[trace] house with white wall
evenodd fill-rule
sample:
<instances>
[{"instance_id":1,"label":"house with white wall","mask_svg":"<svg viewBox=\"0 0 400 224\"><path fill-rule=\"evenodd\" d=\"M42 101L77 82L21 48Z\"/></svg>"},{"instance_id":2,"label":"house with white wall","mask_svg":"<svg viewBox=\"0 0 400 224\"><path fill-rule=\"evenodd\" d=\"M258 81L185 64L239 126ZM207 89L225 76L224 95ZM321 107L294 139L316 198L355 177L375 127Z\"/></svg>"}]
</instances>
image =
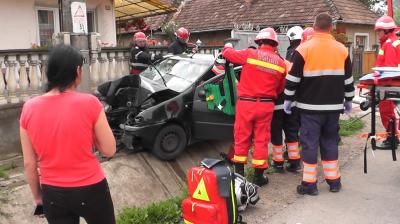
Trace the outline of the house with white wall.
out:
<instances>
[{"instance_id":1,"label":"house with white wall","mask_svg":"<svg viewBox=\"0 0 400 224\"><path fill-rule=\"evenodd\" d=\"M60 32L60 21L58 5L58 0L19 0L15 1L7 0L0 0L0 50L19 49L29 49L39 46L44 47L51 44L53 33ZM101 36L101 41L109 46L116 46L116 32L114 4L114 0L86 0L88 28L88 32L98 32Z\"/></svg>"}]
</instances>

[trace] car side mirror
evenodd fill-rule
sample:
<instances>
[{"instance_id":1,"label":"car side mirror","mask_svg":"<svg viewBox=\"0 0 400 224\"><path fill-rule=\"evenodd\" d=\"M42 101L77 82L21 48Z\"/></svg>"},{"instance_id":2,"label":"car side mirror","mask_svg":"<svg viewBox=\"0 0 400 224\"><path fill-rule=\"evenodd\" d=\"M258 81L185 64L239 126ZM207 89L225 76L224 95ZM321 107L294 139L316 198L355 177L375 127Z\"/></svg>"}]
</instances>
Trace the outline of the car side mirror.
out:
<instances>
[{"instance_id":1,"label":"car side mirror","mask_svg":"<svg viewBox=\"0 0 400 224\"><path fill-rule=\"evenodd\" d=\"M206 91L204 89L200 89L202 90L199 90L198 94L199 98L204 99L206 99Z\"/></svg>"}]
</instances>

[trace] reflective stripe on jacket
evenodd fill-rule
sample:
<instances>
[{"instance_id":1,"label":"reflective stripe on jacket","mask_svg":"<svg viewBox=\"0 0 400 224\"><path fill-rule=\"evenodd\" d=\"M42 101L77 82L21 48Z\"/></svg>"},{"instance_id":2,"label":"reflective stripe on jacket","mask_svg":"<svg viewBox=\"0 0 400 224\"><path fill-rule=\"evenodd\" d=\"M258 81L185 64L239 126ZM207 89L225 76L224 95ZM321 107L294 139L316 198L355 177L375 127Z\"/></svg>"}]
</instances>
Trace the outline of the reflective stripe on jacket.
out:
<instances>
[{"instance_id":1,"label":"reflective stripe on jacket","mask_svg":"<svg viewBox=\"0 0 400 224\"><path fill-rule=\"evenodd\" d=\"M284 91L285 99L293 101L297 100L297 107L300 111L312 113L318 112L339 112L343 111L343 104L344 100L351 101L354 96L354 81L352 75L352 68L350 59L347 48L342 44L336 41L332 35L325 33L316 33L310 40L300 45L296 50L293 56L293 66L290 72L286 77L286 87Z\"/></svg>"},{"instance_id":2,"label":"reflective stripe on jacket","mask_svg":"<svg viewBox=\"0 0 400 224\"><path fill-rule=\"evenodd\" d=\"M230 47L225 47L222 51L222 55L230 62L243 65L240 81L238 85L238 97L268 97L276 99L278 94L283 91L286 71L286 66L283 59L276 53L274 48L268 45L264 45L257 49L248 48L243 50L237 51Z\"/></svg>"}]
</instances>

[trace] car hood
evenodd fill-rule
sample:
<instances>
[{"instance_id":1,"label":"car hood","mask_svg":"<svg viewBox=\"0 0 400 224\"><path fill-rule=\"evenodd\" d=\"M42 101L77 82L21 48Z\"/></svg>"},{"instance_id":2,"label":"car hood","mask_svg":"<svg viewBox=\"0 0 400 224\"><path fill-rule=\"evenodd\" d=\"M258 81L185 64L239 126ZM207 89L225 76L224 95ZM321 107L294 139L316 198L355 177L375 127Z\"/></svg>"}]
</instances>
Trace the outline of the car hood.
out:
<instances>
[{"instance_id":1,"label":"car hood","mask_svg":"<svg viewBox=\"0 0 400 224\"><path fill-rule=\"evenodd\" d=\"M159 83L144 77L141 77L141 86L139 94L139 104L141 105L146 102L149 98L152 98L153 100L151 104L153 106L173 97L174 97L180 94L179 93L175 91L170 89L163 85Z\"/></svg>"}]
</instances>

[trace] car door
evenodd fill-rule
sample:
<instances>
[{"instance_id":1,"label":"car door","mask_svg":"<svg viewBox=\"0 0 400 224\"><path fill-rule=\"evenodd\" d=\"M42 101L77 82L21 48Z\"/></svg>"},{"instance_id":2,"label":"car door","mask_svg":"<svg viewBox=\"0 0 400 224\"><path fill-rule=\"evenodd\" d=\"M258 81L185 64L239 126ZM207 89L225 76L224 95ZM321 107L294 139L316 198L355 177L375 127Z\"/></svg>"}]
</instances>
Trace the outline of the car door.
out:
<instances>
[{"instance_id":1,"label":"car door","mask_svg":"<svg viewBox=\"0 0 400 224\"><path fill-rule=\"evenodd\" d=\"M210 110L207 105L204 86L210 83L216 84L220 82L224 79L224 75L219 75L203 83L197 87L195 91L193 103L192 120L192 135L195 139L208 140L233 140L233 135L234 115L228 115L220 111L216 110Z\"/></svg>"}]
</instances>

